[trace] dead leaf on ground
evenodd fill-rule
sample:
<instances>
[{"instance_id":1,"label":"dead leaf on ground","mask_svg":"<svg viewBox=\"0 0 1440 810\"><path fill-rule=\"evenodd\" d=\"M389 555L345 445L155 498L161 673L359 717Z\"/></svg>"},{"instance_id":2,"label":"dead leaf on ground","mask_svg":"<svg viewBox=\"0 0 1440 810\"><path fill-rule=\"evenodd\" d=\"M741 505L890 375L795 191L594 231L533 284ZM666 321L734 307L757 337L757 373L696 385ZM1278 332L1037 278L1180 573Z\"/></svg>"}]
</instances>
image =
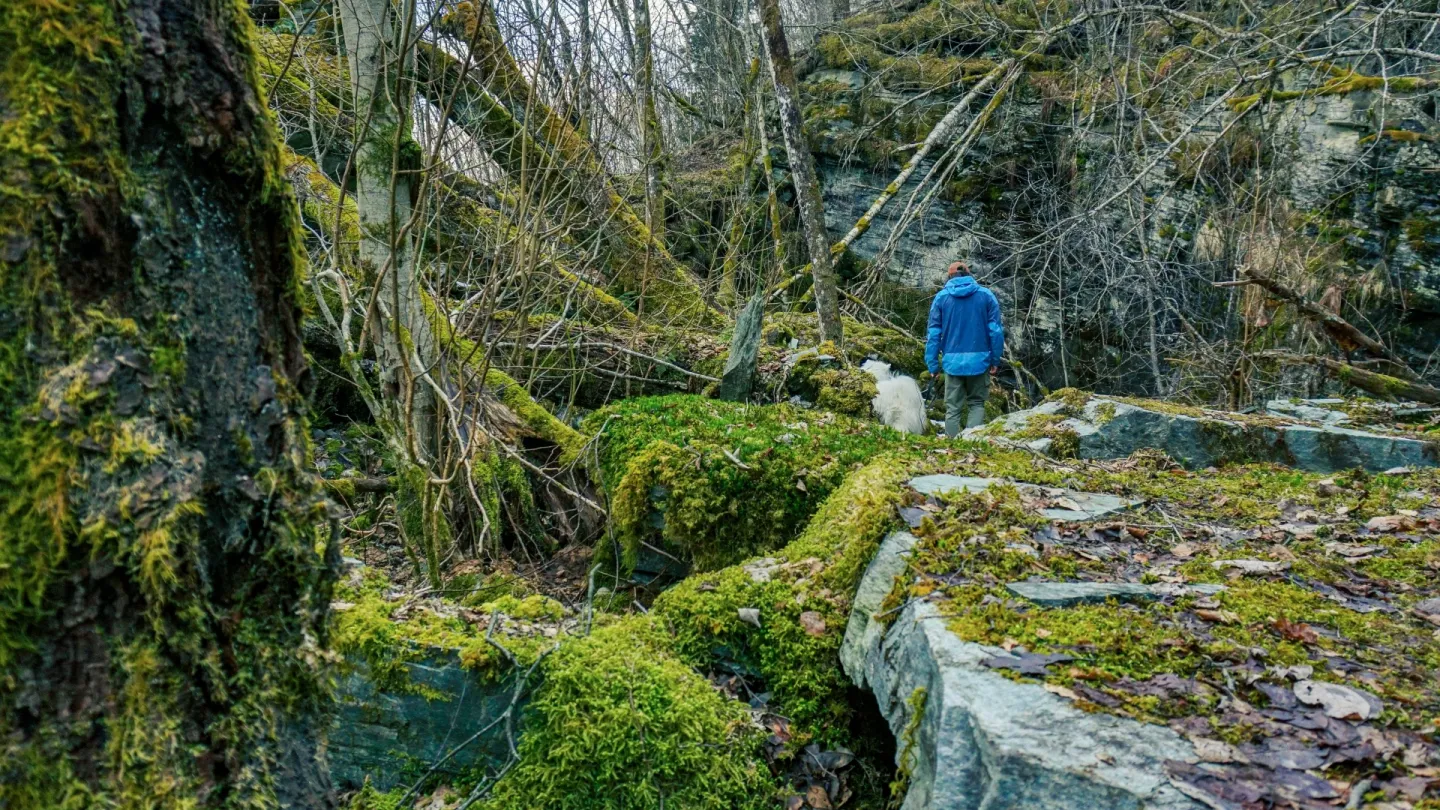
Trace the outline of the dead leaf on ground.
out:
<instances>
[{"instance_id":1,"label":"dead leaf on ground","mask_svg":"<svg viewBox=\"0 0 1440 810\"><path fill-rule=\"evenodd\" d=\"M1081 698L1076 692L1066 687L1046 682L1043 686L1046 691L1074 701Z\"/></svg>"},{"instance_id":2,"label":"dead leaf on ground","mask_svg":"<svg viewBox=\"0 0 1440 810\"><path fill-rule=\"evenodd\" d=\"M1289 561L1269 561L1254 559L1230 559L1228 560L1218 560L1211 563L1212 567L1218 570L1235 570L1243 574L1268 574L1281 572L1291 567Z\"/></svg>"},{"instance_id":3,"label":"dead leaf on ground","mask_svg":"<svg viewBox=\"0 0 1440 810\"><path fill-rule=\"evenodd\" d=\"M802 628L807 634L816 637L824 635L826 628L826 623L822 615L815 611L805 611L800 614L799 621Z\"/></svg>"},{"instance_id":4,"label":"dead leaf on ground","mask_svg":"<svg viewBox=\"0 0 1440 810\"><path fill-rule=\"evenodd\" d=\"M1318 633L1308 624L1290 621L1282 617L1276 620L1274 624L1275 629L1285 638L1295 641L1312 644L1319 641Z\"/></svg>"},{"instance_id":5,"label":"dead leaf on ground","mask_svg":"<svg viewBox=\"0 0 1440 810\"><path fill-rule=\"evenodd\" d=\"M1194 555L1197 550L1193 544L1187 543L1181 543L1171 548L1170 553L1177 557L1184 558L1188 558Z\"/></svg>"},{"instance_id":6,"label":"dead leaf on ground","mask_svg":"<svg viewBox=\"0 0 1440 810\"><path fill-rule=\"evenodd\" d=\"M1044 676L1049 674L1047 667L1052 664L1068 662L1075 659L1071 656L1060 654L1036 654L1028 652L1022 647L1016 647L1004 656L991 656L980 660L981 665L993 669L1006 669L1015 671L1021 675Z\"/></svg>"},{"instance_id":7,"label":"dead leaf on ground","mask_svg":"<svg viewBox=\"0 0 1440 810\"><path fill-rule=\"evenodd\" d=\"M1349 559L1358 560L1368 559L1376 554L1387 550L1382 546L1372 546L1358 545L1347 543L1334 542L1325 544L1325 549L1330 552Z\"/></svg>"},{"instance_id":8,"label":"dead leaf on ground","mask_svg":"<svg viewBox=\"0 0 1440 810\"><path fill-rule=\"evenodd\" d=\"M806 801L809 806L815 810L831 810L832 806L828 794L823 786L819 785L811 785L807 791L806 797Z\"/></svg>"},{"instance_id":9,"label":"dead leaf on ground","mask_svg":"<svg viewBox=\"0 0 1440 810\"><path fill-rule=\"evenodd\" d=\"M739 608L737 611L739 619L744 622L751 624L757 628L761 627L759 609L755 608Z\"/></svg>"},{"instance_id":10,"label":"dead leaf on ground","mask_svg":"<svg viewBox=\"0 0 1440 810\"><path fill-rule=\"evenodd\" d=\"M1364 690L1329 682L1309 680L1301 680L1295 684L1294 691L1298 700L1306 705L1319 706L1327 716L1336 719L1368 720L1378 716L1383 709L1383 704L1377 696Z\"/></svg>"},{"instance_id":11,"label":"dead leaf on ground","mask_svg":"<svg viewBox=\"0 0 1440 810\"><path fill-rule=\"evenodd\" d=\"M1374 532L1399 532L1412 530L1417 527L1417 522L1412 516L1398 515L1379 516L1371 518L1366 524L1366 528Z\"/></svg>"},{"instance_id":12,"label":"dead leaf on ground","mask_svg":"<svg viewBox=\"0 0 1440 810\"><path fill-rule=\"evenodd\" d=\"M1235 612L1221 609L1199 609L1194 612L1198 617L1206 621L1214 623L1236 624L1240 622L1240 617Z\"/></svg>"}]
</instances>

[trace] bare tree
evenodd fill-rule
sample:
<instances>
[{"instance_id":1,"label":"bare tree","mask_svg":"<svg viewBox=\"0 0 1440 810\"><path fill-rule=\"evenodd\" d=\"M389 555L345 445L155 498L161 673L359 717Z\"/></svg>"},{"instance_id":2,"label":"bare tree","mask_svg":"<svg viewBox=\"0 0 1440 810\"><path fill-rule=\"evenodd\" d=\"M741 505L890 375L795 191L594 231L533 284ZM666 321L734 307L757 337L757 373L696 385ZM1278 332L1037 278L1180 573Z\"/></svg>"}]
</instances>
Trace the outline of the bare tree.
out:
<instances>
[{"instance_id":1,"label":"bare tree","mask_svg":"<svg viewBox=\"0 0 1440 810\"><path fill-rule=\"evenodd\" d=\"M780 118L780 126L794 182L802 227L810 256L821 339L841 344L843 339L839 310L839 301L829 238L825 228L823 199L812 156L804 136L799 94L791 57L782 22L778 0L759 0L762 30Z\"/></svg>"}]
</instances>

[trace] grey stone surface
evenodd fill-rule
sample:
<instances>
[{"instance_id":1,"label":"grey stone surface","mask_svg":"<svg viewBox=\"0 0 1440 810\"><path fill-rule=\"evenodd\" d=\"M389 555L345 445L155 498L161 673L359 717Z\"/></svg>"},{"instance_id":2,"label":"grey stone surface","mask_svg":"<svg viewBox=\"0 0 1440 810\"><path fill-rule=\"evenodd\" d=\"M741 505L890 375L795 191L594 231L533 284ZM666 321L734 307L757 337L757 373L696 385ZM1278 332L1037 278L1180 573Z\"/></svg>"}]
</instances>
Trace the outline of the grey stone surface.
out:
<instances>
[{"instance_id":1,"label":"grey stone surface","mask_svg":"<svg viewBox=\"0 0 1440 810\"><path fill-rule=\"evenodd\" d=\"M888 536L871 562L856 593L841 653L842 666L854 683L872 691L897 740L897 763L908 769L911 781L901 810L1197 810L1203 806L1174 789L1165 774L1164 760L1197 761L1193 747L1170 729L1109 715L1086 713L1036 684L1016 683L982 666L979 661L1001 651L962 641L949 631L937 608L923 601L910 604L887 622L874 616L900 574L917 539L903 531Z\"/></svg>"},{"instance_id":2,"label":"grey stone surface","mask_svg":"<svg viewBox=\"0 0 1440 810\"><path fill-rule=\"evenodd\" d=\"M914 541L898 533L887 538L868 569L855 602L842 653L842 664L852 681L871 690L897 739L897 760L911 775L902 810L1194 810L1204 806L1180 793L1168 781L1163 763L1168 759L1196 762L1194 748L1170 729L1110 715L1086 713L1036 684L1016 683L979 664L982 660L1001 651L962 641L945 627L945 620L935 606L921 600L906 607L889 624L873 619L873 612L890 587Z\"/></svg>"},{"instance_id":3,"label":"grey stone surface","mask_svg":"<svg viewBox=\"0 0 1440 810\"><path fill-rule=\"evenodd\" d=\"M1342 404L1343 400L1336 399L1304 400L1282 399L1272 399L1266 403L1266 412L1275 416L1299 419L1329 425L1342 425L1352 421L1350 416L1342 411L1332 409L1325 406Z\"/></svg>"},{"instance_id":4,"label":"grey stone surface","mask_svg":"<svg viewBox=\"0 0 1440 810\"><path fill-rule=\"evenodd\" d=\"M840 653L841 665L858 686L865 687L865 656L869 650L876 648L885 629L885 622L873 620L899 576L905 573L909 554L919 540L907 531L896 531L887 536L872 559L855 593Z\"/></svg>"},{"instance_id":5,"label":"grey stone surface","mask_svg":"<svg viewBox=\"0 0 1440 810\"><path fill-rule=\"evenodd\" d=\"M1008 583L1007 589L1013 594L1044 607L1063 607L1084 603L1102 603L1110 599L1121 601L1148 601L1170 594L1187 592L1210 595L1225 590L1224 586L1203 584L1189 585L1177 589L1170 586L1158 587L1136 583L1061 582L1024 581Z\"/></svg>"},{"instance_id":6,"label":"grey stone surface","mask_svg":"<svg viewBox=\"0 0 1440 810\"><path fill-rule=\"evenodd\" d=\"M918 476L908 483L911 488L923 494L938 495L948 492L980 492L998 483L1009 483L1027 495L1050 498L1053 505L1038 510L1039 514L1051 520L1076 521L1093 520L1143 502L1139 499L1129 499L1107 494L1047 487L1021 482L1005 482L1000 479L969 477L944 474Z\"/></svg>"},{"instance_id":7,"label":"grey stone surface","mask_svg":"<svg viewBox=\"0 0 1440 810\"><path fill-rule=\"evenodd\" d=\"M1223 412L1209 411L1199 416L1164 412L1094 395L1079 414L1068 415L1059 425L1076 433L1081 459L1109 459L1125 457L1140 449L1159 449L1191 469L1228 463L1269 461L1315 472L1332 472L1355 468L1380 471L1395 467L1440 466L1440 445L1432 441L1299 421L1247 420ZM965 438L1022 439L1032 417L1065 414L1061 402L1046 402L1032 409L1012 413L987 426L966 430ZM1049 449L1048 439L1029 444L1042 452Z\"/></svg>"},{"instance_id":8,"label":"grey stone surface","mask_svg":"<svg viewBox=\"0 0 1440 810\"><path fill-rule=\"evenodd\" d=\"M1284 150L1266 179L1297 211L1336 212L1323 222L1344 232L1347 258L1340 276L1357 283L1370 268L1384 266L1387 288L1406 301L1406 321L1415 331L1396 348L1419 365L1436 343L1440 290L1440 187L1434 180L1440 157L1433 94L1359 91L1272 102L1268 114L1285 123L1275 146ZM998 188L986 167L1009 165L1022 174L1032 170L1035 157L1070 148L1101 154L1113 150L1115 133L1098 128L1062 130L1024 124L992 131L972 145L965 164L952 179L985 192L953 198L942 193L897 229L907 205L891 203L851 247L854 256L869 261L883 258L889 279L931 291L943 282L944 268L955 259L967 259L1001 300L1007 314L1021 309L1026 315L1007 324L1007 341L1015 355L1052 388L1069 383L1058 358L1062 348L1074 357L1105 350L1090 338L1065 328L1055 286L1037 283L1027 263L1003 261L976 236L1024 228L1041 195L1054 196L1056 189L1027 183ZM812 72L811 81L838 82L850 91L824 94L828 105L845 104L853 113L806 121L821 167L827 227L833 239L845 234L896 175L906 151L887 161L857 154L857 131L875 132L881 138L906 140L896 131L904 121L937 121L956 100L960 86L951 93L895 88L847 69ZM1208 269L1250 246L1245 236L1235 234L1217 200L1200 189L1177 189L1164 164L1139 179L1139 192L1157 199L1148 234L1153 253L1180 256L1201 280ZM1068 293L1091 304L1080 312L1093 323L1126 330L1138 292L1116 295L1081 288ZM1173 110L1201 141L1220 137L1231 111L1222 107L1207 120L1196 120L1205 105ZM1043 122L1046 105L1038 98L1012 101L1008 108L1017 122ZM1392 314L1395 298L1382 295L1360 304L1365 321ZM1087 189L1108 183L1106 163L1092 160L1075 187ZM1374 137L1383 120L1428 136L1405 141ZM1313 87L1314 75L1295 70L1277 79L1286 90ZM928 159L899 191L899 200L909 199L932 168ZM1298 390L1315 375L1297 370L1283 377ZM1101 233L1117 224L1102 214L1094 223ZM1132 364L1131 382L1141 382L1140 364ZM1062 189L1059 204L1076 204ZM1358 185L1372 190L1356 196ZM1177 253L1177 240L1189 248Z\"/></svg>"},{"instance_id":9,"label":"grey stone surface","mask_svg":"<svg viewBox=\"0 0 1440 810\"><path fill-rule=\"evenodd\" d=\"M486 683L474 672L463 669L455 652L430 647L421 659L408 664L411 682L425 694L401 694L376 689L363 662L350 662L349 670L337 683L337 714L326 739L331 781L339 791L359 788L368 776L371 785L383 791L402 784L404 776L413 776L416 764L425 769L485 727L507 709L514 685L507 677ZM453 776L486 758L501 762L507 748L502 724L458 752L439 772Z\"/></svg>"}]
</instances>

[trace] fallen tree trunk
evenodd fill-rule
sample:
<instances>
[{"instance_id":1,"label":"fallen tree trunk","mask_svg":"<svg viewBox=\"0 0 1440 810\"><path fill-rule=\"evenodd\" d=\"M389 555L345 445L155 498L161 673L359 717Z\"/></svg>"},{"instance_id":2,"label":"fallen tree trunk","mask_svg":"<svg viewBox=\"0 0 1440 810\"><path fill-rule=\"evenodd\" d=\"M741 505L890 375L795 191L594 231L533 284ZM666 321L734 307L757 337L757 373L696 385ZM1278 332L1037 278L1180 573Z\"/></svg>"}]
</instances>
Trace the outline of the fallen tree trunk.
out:
<instances>
[{"instance_id":1,"label":"fallen tree trunk","mask_svg":"<svg viewBox=\"0 0 1440 810\"><path fill-rule=\"evenodd\" d=\"M1419 379L1418 375L1400 358L1379 341L1372 338L1336 313L1310 300L1281 282L1253 270L1243 270L1245 278L1224 284L1248 283L1260 287L1272 296L1293 305L1306 317L1318 322L1342 350L1349 351L1359 347L1374 357L1388 361L1407 379L1414 381Z\"/></svg>"},{"instance_id":2,"label":"fallen tree trunk","mask_svg":"<svg viewBox=\"0 0 1440 810\"><path fill-rule=\"evenodd\" d=\"M1333 377L1341 382L1371 393L1383 399L1390 400L1404 399L1433 404L1440 404L1440 389L1417 381L1407 380L1366 370L1353 365L1322 356L1302 355L1280 351L1263 352L1256 356L1291 364L1307 364L1323 368Z\"/></svg>"},{"instance_id":3,"label":"fallen tree trunk","mask_svg":"<svg viewBox=\"0 0 1440 810\"><path fill-rule=\"evenodd\" d=\"M503 41L488 3L484 3L469 23L470 58L464 63L439 48L422 43L417 52L421 92L491 155L521 193L546 204L552 218L576 231L576 243L598 250L615 291L638 296L640 315L651 321L684 320L720 324L725 319L706 303L698 281L667 250L621 196L587 141L535 94Z\"/></svg>"}]
</instances>

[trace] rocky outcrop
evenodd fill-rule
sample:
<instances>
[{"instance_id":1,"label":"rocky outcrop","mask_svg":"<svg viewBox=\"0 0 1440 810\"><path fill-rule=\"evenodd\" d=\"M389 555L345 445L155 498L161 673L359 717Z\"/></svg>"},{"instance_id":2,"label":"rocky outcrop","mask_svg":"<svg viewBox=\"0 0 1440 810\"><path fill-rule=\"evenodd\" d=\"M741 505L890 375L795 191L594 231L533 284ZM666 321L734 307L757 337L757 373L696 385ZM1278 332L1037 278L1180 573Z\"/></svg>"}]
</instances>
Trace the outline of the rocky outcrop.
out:
<instances>
[{"instance_id":1,"label":"rocky outcrop","mask_svg":"<svg viewBox=\"0 0 1440 810\"><path fill-rule=\"evenodd\" d=\"M348 662L347 672L337 683L336 719L326 739L332 781L337 790L355 790L367 782L382 792L417 780L430 767L450 755L435 771L449 780L484 762L503 762L509 751L504 722L496 722L510 706L515 686L510 678L488 679L473 670L465 670L456 651L431 648L417 660L407 662L408 677L402 687L388 688L377 686L364 662Z\"/></svg>"},{"instance_id":2,"label":"rocky outcrop","mask_svg":"<svg viewBox=\"0 0 1440 810\"><path fill-rule=\"evenodd\" d=\"M1159 449L1187 468L1201 468L1229 463L1274 462L1309 471L1328 472L1357 468L1378 472L1400 467L1440 466L1440 443L1391 433L1364 431L1322 422L1306 422L1294 417L1244 415L1155 402L1082 395L1057 397L1029 410L1012 413L984 427L966 430L965 437L1019 442L1034 450L1058 456L1091 459L1123 458L1140 450Z\"/></svg>"},{"instance_id":3,"label":"rocky outcrop","mask_svg":"<svg viewBox=\"0 0 1440 810\"><path fill-rule=\"evenodd\" d=\"M1165 117L1194 126L1179 147L1157 139L1133 163L1151 167L1135 188L1137 198L1155 203L1137 223L1123 201L1092 211L1113 189L1131 180L1111 157L1127 149L1106 126L1076 126L1091 95L1048 74L1026 74L957 166L922 164L849 249L855 260L883 260L889 280L929 291L939 285L949 262L965 258L996 293L1006 310L1013 354L1051 387L1098 380L1134 388L1155 384L1145 363L1138 325L1154 318L1160 350L1186 344L1186 326L1168 310L1150 311L1147 304L1169 289L1189 319L1212 306L1233 306L1232 291L1211 288L1254 259L1295 265L1290 281L1316 298L1329 294L1393 342L1398 352L1421 367L1440 334L1440 187L1432 181L1440 160L1440 128L1433 85L1407 78L1383 87L1376 76L1329 82L1305 70L1280 75L1272 92L1204 113L1211 100L1166 101ZM913 57L916 66L947 58L964 81L917 75L910 62L878 70L864 55L871 44L887 41L888 26L860 22L822 49L822 66L807 77L807 129L822 163L827 225L836 238L855 225L933 125L1001 56L975 47L985 36L965 37L965 23L953 20L929 30ZM1266 183L1281 203L1274 230L1290 233L1290 243L1236 221L1237 203L1200 175L1217 170L1202 160L1241 167L1262 150L1254 135L1223 137L1238 111L1259 103L1274 135L1263 143ZM1096 266L1118 250L1137 263L1143 253L1165 265L1153 279L1119 282ZM920 14L890 13L884 22L924 27ZM1016 251L1014 246L1054 239L1055 250Z\"/></svg>"},{"instance_id":4,"label":"rocky outcrop","mask_svg":"<svg viewBox=\"0 0 1440 810\"><path fill-rule=\"evenodd\" d=\"M1038 684L1013 682L980 662L1007 651L962 641L950 631L936 606L916 600L892 617L878 617L883 600L906 567L905 556L917 540L906 532L891 534L873 559L856 595L841 655L845 670L855 683L872 691L897 740L897 764L909 785L901 810L1094 810L1100 808L1195 810L1205 806L1173 787L1166 774L1166 761L1196 763L1194 747L1172 730L1110 715L1084 712Z\"/></svg>"}]
</instances>

